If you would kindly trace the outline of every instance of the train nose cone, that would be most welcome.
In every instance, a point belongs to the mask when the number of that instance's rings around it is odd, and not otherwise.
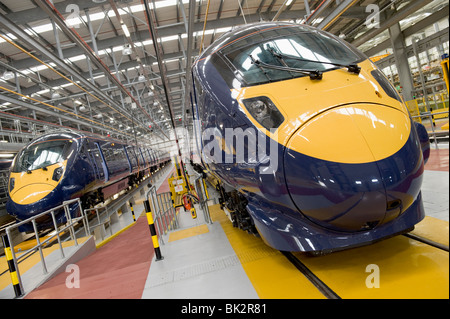
[[[32,204],[42,199],[48,195],[55,188],[53,185],[44,183],[34,183],[36,184],[31,184],[24,186],[19,189],[14,191],[10,194],[11,200],[18,204],[23,205],[27,205]]]
[[[287,187],[293,201],[299,210],[309,219],[324,227],[340,231],[357,231],[371,229],[382,223],[385,218],[388,203],[385,186],[377,162],[392,155],[402,148],[409,136],[411,123],[408,116],[399,110],[386,106],[367,104],[354,104],[334,108],[317,115],[298,129],[291,137],[287,144],[284,160]]]

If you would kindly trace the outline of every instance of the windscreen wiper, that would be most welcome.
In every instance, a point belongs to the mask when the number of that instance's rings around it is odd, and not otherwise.
[[[255,60],[250,54],[250,58],[253,64],[255,64],[262,72],[269,81],[269,82],[273,82],[273,81],[264,69],[260,64],[254,62]]]
[[[254,64],[260,68],[264,68],[278,70],[290,72],[300,73],[302,74],[309,75],[311,80],[321,80],[322,78],[322,74],[323,73],[318,70],[311,70],[295,68],[284,66],[280,66],[264,63],[257,59],[255,59],[250,55],[251,60],[253,65]]]
[[[280,53],[276,52],[271,48],[268,48],[272,55],[280,59],[291,59],[299,61],[310,62],[314,63],[329,64],[334,66],[343,67],[347,68],[348,71],[352,73],[359,74],[361,69],[357,64],[351,64],[347,65],[330,62],[314,60],[311,60],[298,57]]]

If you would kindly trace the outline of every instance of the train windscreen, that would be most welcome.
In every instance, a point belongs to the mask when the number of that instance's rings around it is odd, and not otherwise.
[[[29,145],[19,153],[11,172],[23,172],[30,171],[49,166],[60,162],[66,159],[68,154],[67,150],[69,149],[71,143],[67,140],[55,140],[51,141],[44,141]]]
[[[260,65],[290,68],[300,70],[315,70],[323,72],[337,68],[336,64],[343,65],[353,64],[362,61],[363,57],[352,49],[344,42],[339,39],[325,33],[314,30],[305,30],[301,28],[295,27],[261,32],[262,37],[255,37],[253,41],[246,40],[237,41],[223,49],[222,53],[237,70],[244,85],[248,86],[289,79],[291,78],[305,76],[305,73],[295,72],[266,67]]]

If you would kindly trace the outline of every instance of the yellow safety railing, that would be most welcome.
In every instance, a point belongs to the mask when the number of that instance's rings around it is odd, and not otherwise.
[[[416,122],[422,123],[422,119],[418,116],[424,113],[431,113],[433,120],[449,118],[448,112],[449,110],[449,100],[448,93],[440,93],[436,94],[427,96],[427,101],[425,97],[416,98],[416,99],[405,102],[411,115]]]

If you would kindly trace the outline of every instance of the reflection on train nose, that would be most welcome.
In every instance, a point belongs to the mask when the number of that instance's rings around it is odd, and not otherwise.
[[[54,185],[43,183],[36,184],[30,184],[19,189],[11,195],[11,199],[16,203],[21,205],[25,205],[34,203],[40,200],[49,194],[55,187]]]
[[[357,231],[371,229],[379,224],[384,219],[386,210],[386,201],[385,190],[376,163],[354,164],[344,164],[312,158],[289,150],[285,157],[285,170],[296,173],[286,176],[287,186],[292,199],[300,211],[311,220],[324,227],[342,231]]]

